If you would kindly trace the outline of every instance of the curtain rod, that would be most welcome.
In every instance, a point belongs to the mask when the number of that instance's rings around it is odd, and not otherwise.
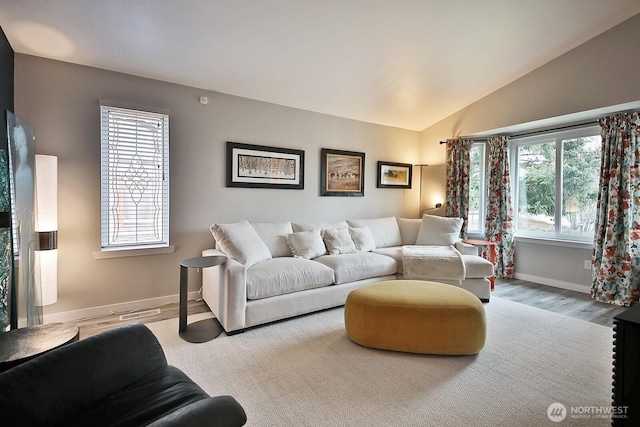
[[[589,125],[594,125],[598,123],[598,119],[592,119],[576,123],[568,125],[551,128],[542,129],[534,131],[513,134],[509,135],[500,135],[503,136],[508,136],[511,138],[518,138],[537,135],[558,131],[570,129],[574,128],[585,127]],[[469,139],[473,142],[486,142],[490,137],[483,138],[477,139],[479,138],[460,137],[459,139]],[[447,141],[440,141],[439,144],[446,144]]]

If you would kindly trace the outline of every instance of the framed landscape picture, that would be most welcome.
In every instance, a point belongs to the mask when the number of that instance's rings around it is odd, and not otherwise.
[[[274,147],[227,142],[226,153],[226,187],[233,187],[289,189],[304,189],[304,151]]]
[[[410,189],[412,181],[412,164],[396,163],[379,161],[377,174],[378,178],[377,183],[377,188],[397,188]]]
[[[364,196],[364,166],[365,154],[360,152],[355,152],[327,149],[321,149],[321,196],[341,196],[360,197]]]

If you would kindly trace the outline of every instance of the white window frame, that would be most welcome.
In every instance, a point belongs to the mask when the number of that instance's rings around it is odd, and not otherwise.
[[[158,248],[169,248],[169,198],[169,114],[139,109],[124,108],[108,103],[101,103],[100,107],[101,123],[101,252],[138,250],[140,255],[150,254],[149,249]],[[125,185],[122,178],[135,176],[139,181],[141,174],[150,179],[145,182],[151,186],[140,190],[140,186]],[[126,218],[135,224],[128,227],[125,236],[119,235],[121,229],[115,225],[123,223]],[[123,191],[123,186],[130,190],[138,189],[137,203]],[[157,131],[151,133],[142,131],[140,123],[156,126]],[[115,204],[118,199],[122,208],[116,209]],[[97,256],[93,255],[98,259],[106,256]],[[129,190],[128,195],[135,194]]]
[[[586,126],[574,129],[551,132],[538,135],[511,139],[510,144],[511,151],[510,156],[513,207],[514,211],[514,228],[516,238],[527,238],[542,239],[563,242],[592,243],[594,236],[586,236],[562,234],[562,209],[557,207],[562,206],[563,172],[563,148],[562,141],[569,139],[600,135],[600,126],[594,126]],[[518,150],[520,146],[546,142],[555,143],[555,188],[554,201],[556,208],[554,211],[554,233],[540,233],[524,230],[519,230],[518,223],[519,217],[517,213],[519,209],[518,156]]]

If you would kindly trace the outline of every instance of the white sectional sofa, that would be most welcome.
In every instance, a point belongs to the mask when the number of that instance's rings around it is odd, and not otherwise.
[[[203,298],[228,333],[236,333],[251,327],[303,314],[343,305],[349,292],[364,285],[381,281],[407,278],[403,266],[403,247],[422,248],[447,248],[460,259],[463,271],[458,279],[437,276],[423,279],[453,284],[469,290],[484,302],[490,301],[490,278],[493,274],[493,264],[477,255],[477,248],[461,242],[458,236],[462,220],[425,215],[421,220],[391,217],[323,223],[282,222],[278,223],[250,223],[244,220],[231,224],[212,224],[211,229],[216,244],[215,248],[203,251],[203,256],[222,255],[229,257],[225,264],[203,270]]]

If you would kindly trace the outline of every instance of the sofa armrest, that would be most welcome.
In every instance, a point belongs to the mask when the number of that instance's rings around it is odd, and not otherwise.
[[[476,246],[466,243],[465,244],[462,240],[458,240],[455,244],[456,249],[463,255],[474,255],[478,256],[478,249]]]
[[[179,427],[183,426],[196,427],[216,426],[219,427],[237,427],[245,425],[247,419],[245,411],[239,403],[231,396],[216,396],[193,403],[181,408],[150,424],[149,427]]]
[[[19,420],[22,425],[57,425],[83,409],[143,377],[149,372],[167,365],[163,350],[152,332],[142,324],[134,323],[111,330],[79,341],[57,349],[26,362],[0,374],[0,413],[4,420]]]
[[[247,301],[246,280],[246,269],[243,265],[229,257],[226,262],[218,266],[203,269],[203,298],[223,327],[226,332],[242,329],[245,327],[245,314]],[[202,252],[203,256],[221,255],[226,256],[223,252],[215,249],[208,249]]]

